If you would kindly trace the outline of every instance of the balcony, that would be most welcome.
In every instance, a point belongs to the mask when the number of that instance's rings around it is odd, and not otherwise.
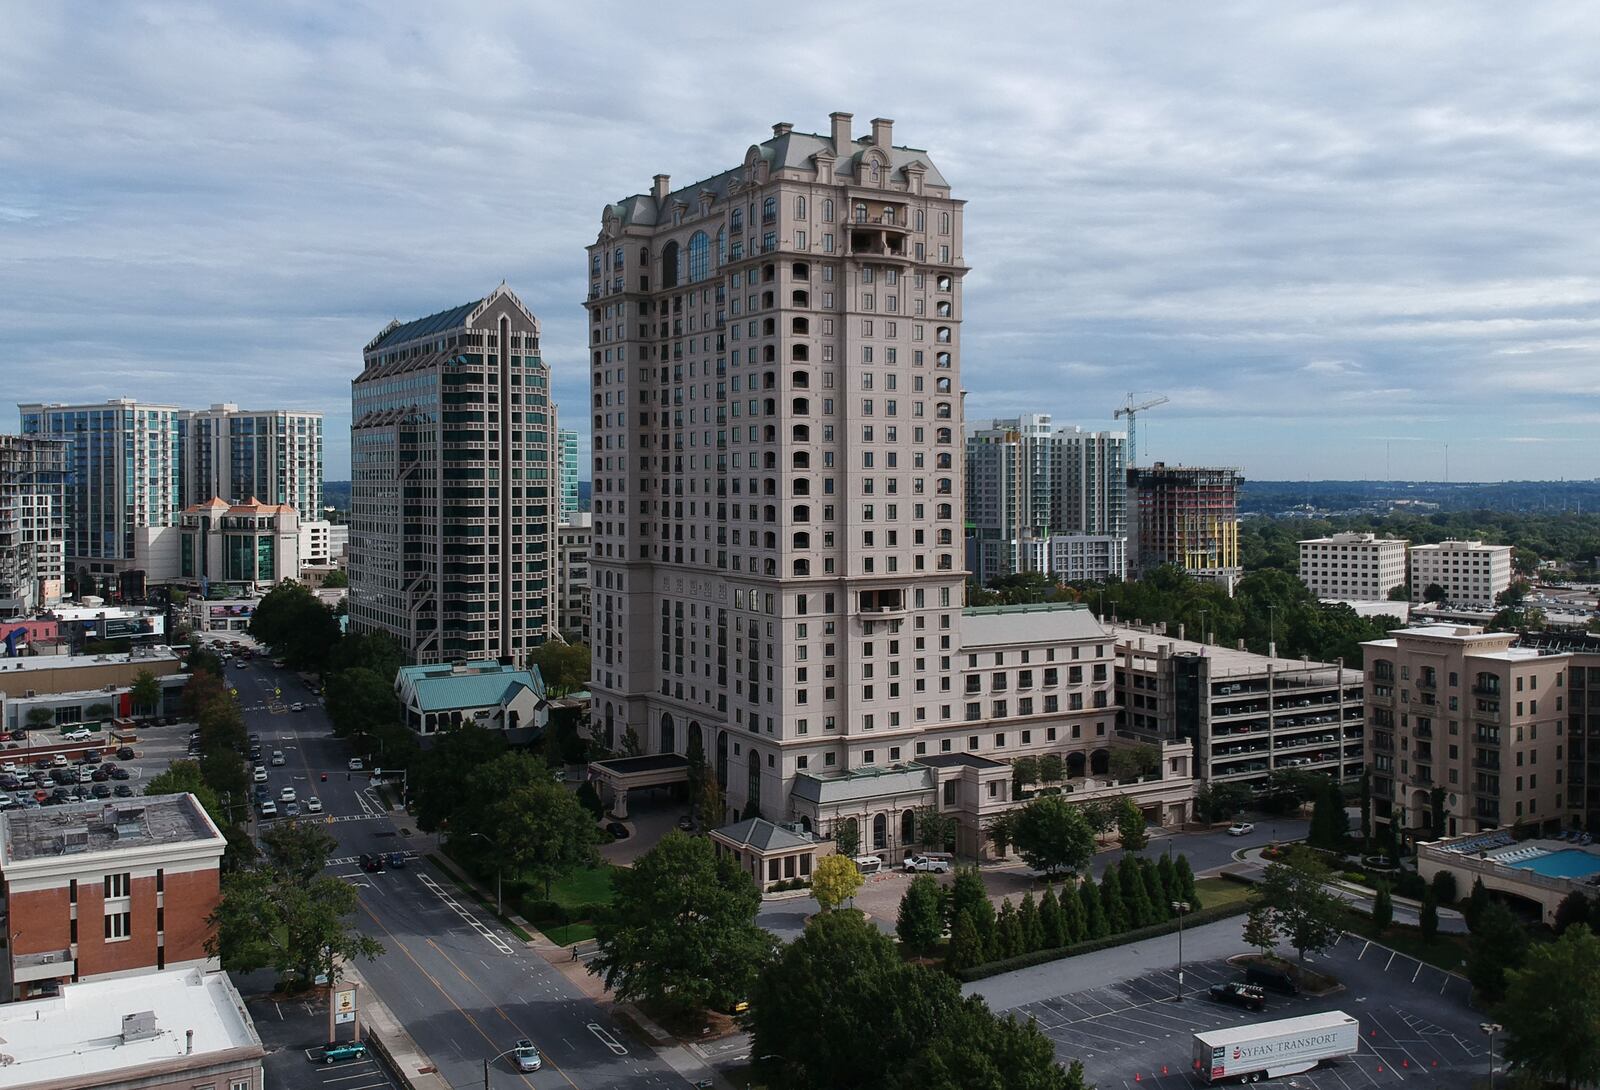
[[[13,958],[13,982],[20,983],[42,980],[50,980],[73,975],[73,959],[70,948],[26,954],[18,954]]]

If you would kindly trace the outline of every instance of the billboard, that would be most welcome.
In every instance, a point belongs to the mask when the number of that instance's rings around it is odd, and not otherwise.
[[[238,603],[236,604],[214,604],[208,605],[208,615],[213,620],[232,618],[250,618],[253,613],[253,603]]]

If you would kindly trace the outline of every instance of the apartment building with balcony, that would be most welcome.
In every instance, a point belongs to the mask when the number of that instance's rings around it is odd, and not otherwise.
[[[1467,540],[1448,540],[1441,543],[1411,547],[1409,558],[1410,595],[1413,603],[1423,603],[1428,587],[1436,585],[1443,590],[1445,603],[1450,606],[1483,609],[1493,608],[1498,595],[1509,588],[1512,575],[1512,547]]]
[[[352,384],[352,503],[348,557],[350,626],[357,632],[389,632],[417,663],[491,659],[515,666],[552,633],[556,618],[555,553],[560,490],[548,369],[540,354],[538,320],[504,283],[481,299],[407,323],[391,322],[364,349],[364,368]]]
[[[1538,647],[1517,645],[1518,636],[1467,625],[1435,624],[1397,630],[1390,638],[1364,643],[1374,823],[1393,824],[1410,836],[1425,840],[1518,824],[1539,828],[1557,828],[1567,816],[1567,682],[1572,666],[1568,654],[1544,654]],[[1435,791],[1442,805],[1444,829],[1433,827]]]
[[[1195,744],[1197,779],[1207,784],[1232,784],[1263,792],[1274,771],[1290,769],[1323,773],[1344,782],[1360,778],[1365,759],[1364,675],[1339,661],[1328,663],[1266,655],[1210,642],[1185,639],[1182,627],[1171,637],[1159,626],[1111,625],[1116,645],[1116,690],[1120,729],[1145,740],[1185,740]]]
[[[218,969],[217,959],[205,951],[219,897],[219,865],[226,841],[192,794],[66,804],[44,808],[0,812],[0,879],[7,944],[0,954],[0,1000],[27,999],[79,981],[139,975],[163,969]]]
[[[1129,468],[1130,539],[1129,544],[1131,567],[1140,576],[1161,566],[1173,564],[1198,579],[1220,582],[1230,591],[1242,572],[1238,531],[1238,495],[1243,479],[1237,468],[1169,466],[1159,461],[1148,467]]]
[[[59,603],[65,591],[65,484],[66,444],[33,436],[0,435],[0,618],[28,615]]]
[[[1567,811],[1574,823],[1591,832],[1600,831],[1600,634],[1553,631],[1521,632],[1517,646],[1536,650],[1544,655],[1568,655],[1566,703],[1567,787]]]
[[[85,569],[99,582],[158,563],[175,542],[179,508],[181,467],[178,408],[122,398],[99,404],[20,404],[22,435],[64,442],[65,563],[71,576]]]
[[[1408,577],[1406,539],[1383,538],[1371,533],[1350,532],[1299,541],[1299,576],[1310,592],[1319,599],[1346,601],[1385,601],[1390,591],[1405,584]]]
[[[242,410],[236,404],[220,403],[203,410],[183,410],[178,417],[181,457],[181,503],[185,508],[219,497],[239,504],[253,498],[265,503],[292,506],[302,520],[320,519],[323,506],[323,413],[282,409]]]

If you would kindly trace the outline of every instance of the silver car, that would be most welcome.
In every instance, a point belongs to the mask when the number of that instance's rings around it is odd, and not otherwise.
[[[519,1039],[513,1050],[513,1055],[519,1072],[530,1072],[539,1070],[542,1066],[542,1057],[539,1050],[530,1039]]]

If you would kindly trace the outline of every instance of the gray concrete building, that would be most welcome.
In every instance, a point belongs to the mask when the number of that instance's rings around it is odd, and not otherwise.
[[[396,637],[415,663],[491,659],[516,666],[551,633],[555,620],[555,531],[559,497],[548,370],[540,353],[538,320],[504,284],[482,298],[408,323],[392,322],[364,348],[364,368],[352,384],[352,503],[349,546],[350,622],[355,631],[385,631]]]
[[[58,604],[65,590],[65,482],[66,444],[36,437],[0,435],[0,618],[24,615]]]
[[[323,413],[292,410],[241,410],[237,405],[224,403],[202,410],[184,410],[179,417],[182,506],[187,507],[220,498],[235,504],[244,504],[253,499],[265,504],[285,504],[293,507],[302,521],[320,519],[323,505]]]

